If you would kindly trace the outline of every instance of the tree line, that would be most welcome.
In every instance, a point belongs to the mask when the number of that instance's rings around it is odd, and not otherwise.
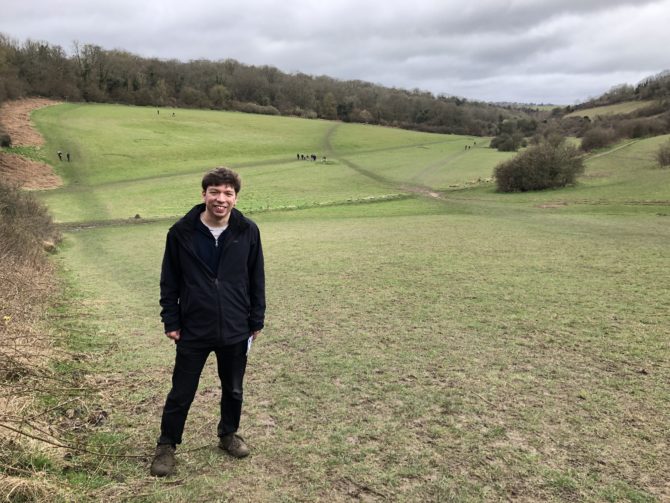
[[[667,103],[670,99],[670,70],[665,70],[654,75],[647,77],[634,86],[629,84],[621,84],[613,87],[609,90],[598,97],[590,99],[581,104],[566,108],[566,112],[588,108],[610,105],[628,101],[645,101],[650,100],[663,101]]]
[[[471,101],[462,98],[433,94],[425,91],[390,88],[358,80],[344,81],[325,76],[313,76],[301,73],[288,74],[270,66],[250,66],[231,59],[215,61],[205,60],[180,61],[141,57],[123,50],[106,50],[96,45],[74,43],[72,54],[68,55],[60,46],[32,40],[20,43],[0,33],[0,101],[34,95],[71,101],[106,102],[143,106],[200,108],[316,118],[383,125],[433,132],[478,135],[496,135],[500,122],[529,116],[534,111]]]

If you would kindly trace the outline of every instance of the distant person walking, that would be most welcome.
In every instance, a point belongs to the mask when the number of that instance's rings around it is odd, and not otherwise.
[[[62,151],[58,150],[60,151],[57,151],[57,154],[60,161],[62,161],[63,160],[62,155]]]
[[[175,448],[180,444],[188,412],[195,395],[202,370],[210,353],[215,352],[222,393],[218,428],[219,448],[238,458],[248,456],[249,449],[243,439],[236,433],[239,427],[243,397],[243,381],[249,348],[264,326],[265,300],[264,262],[259,230],[255,223],[234,208],[241,186],[239,175],[228,168],[220,167],[207,172],[202,179],[202,203],[194,207],[169,229],[161,270],[160,293],[161,316],[166,336],[176,342],[176,357],[172,377],[172,387],[165,402],[155,456],[149,470],[153,476],[173,475],[175,468]]]
[[[66,158],[69,163],[71,159],[70,154],[68,151],[66,154]]]

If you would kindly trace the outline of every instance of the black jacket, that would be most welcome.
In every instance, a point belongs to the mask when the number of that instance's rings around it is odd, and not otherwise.
[[[265,293],[264,263],[259,230],[256,224],[237,210],[233,208],[225,235],[219,244],[222,248],[217,271],[212,271],[200,257],[195,248],[196,225],[205,206],[201,204],[196,206],[170,228],[168,232],[160,279],[160,294],[161,316],[166,332],[182,329],[179,343],[195,346],[212,346],[234,344],[248,338],[251,332],[262,329],[264,324]],[[216,245],[212,236],[211,247]]]

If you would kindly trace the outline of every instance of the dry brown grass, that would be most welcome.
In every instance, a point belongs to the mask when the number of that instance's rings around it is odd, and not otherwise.
[[[3,103],[0,107],[0,131],[5,132],[11,137],[13,147],[39,147],[44,145],[44,139],[37,129],[33,127],[30,116],[34,110],[59,103],[60,102],[42,98],[28,98]],[[0,152],[0,177],[6,183],[10,183],[28,189],[47,189],[62,186],[62,181],[49,165],[6,152]]]
[[[59,104],[60,102],[49,99],[41,98],[27,98],[23,99],[5,102],[0,107],[0,123],[5,131],[10,135],[14,146],[40,146],[44,144],[43,136],[31,125],[30,116],[34,110],[48,106]]]
[[[0,381],[8,387],[19,388],[23,379],[44,373],[52,353],[52,344],[50,339],[40,328],[40,321],[43,316],[53,279],[51,268],[47,263],[38,268],[20,263],[17,259],[5,258],[0,273],[0,333],[3,343],[0,347]],[[8,398],[20,401],[16,393],[7,393],[8,388],[4,388],[3,398],[0,402],[0,414],[6,412]]]
[[[25,189],[33,190],[38,189],[49,189],[58,187],[62,185],[62,179],[53,171],[52,167],[47,164],[39,162],[10,153],[4,152],[0,152],[0,177],[5,181],[20,186]]]
[[[0,475],[0,495],[4,495],[3,501],[32,502],[38,502],[59,500],[67,500],[67,496],[62,488],[47,480],[42,477],[32,474],[32,478],[8,475]]]
[[[44,208],[27,193],[0,184],[0,338],[3,342],[0,349],[0,499],[7,501],[45,501],[64,494],[30,459],[47,459],[55,454],[52,445],[56,430],[48,421],[49,415],[38,401],[38,393],[48,393],[51,388],[60,386],[49,364],[57,351],[49,334],[43,330],[43,322],[54,291],[55,274],[44,250],[44,240],[58,241],[58,234]],[[57,451],[61,456],[54,456],[54,466],[62,457],[62,452]]]

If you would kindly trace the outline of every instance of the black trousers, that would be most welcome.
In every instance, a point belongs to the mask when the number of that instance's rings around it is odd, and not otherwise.
[[[203,348],[190,348],[177,344],[176,358],[172,379],[172,388],[167,397],[163,412],[161,424],[161,433],[157,444],[180,444],[188,412],[195,396],[202,370],[209,355],[212,351],[216,354],[218,374],[221,382],[222,393],[220,405],[220,420],[217,430],[218,437],[238,431],[243,401],[243,381],[247,360],[247,339],[239,343],[226,346]]]

